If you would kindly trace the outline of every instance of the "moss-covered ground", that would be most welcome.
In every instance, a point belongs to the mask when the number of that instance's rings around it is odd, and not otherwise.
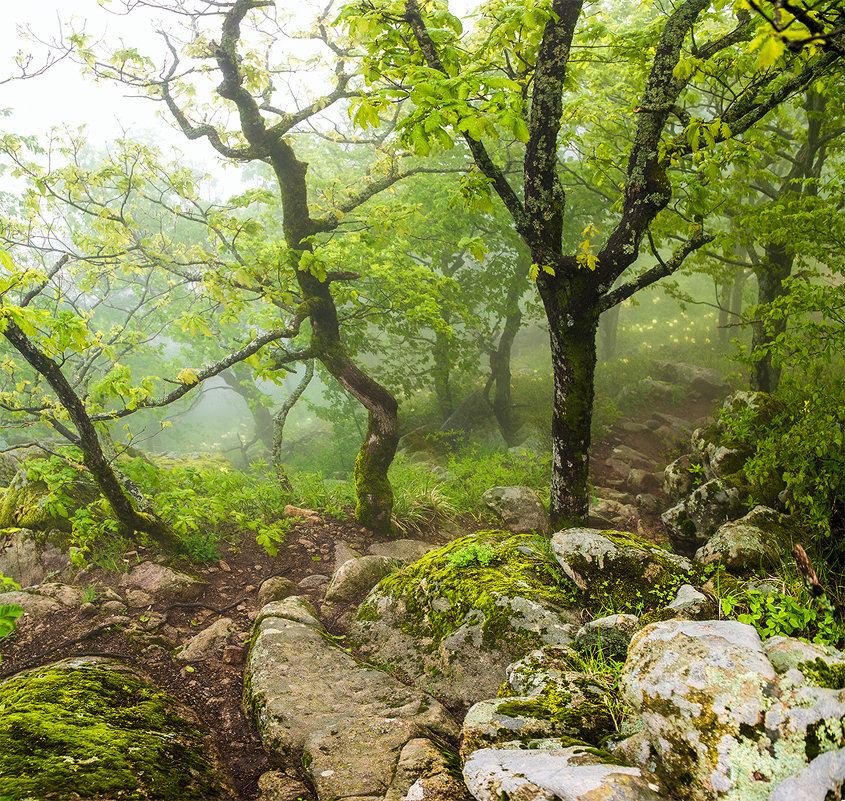
[[[15,801],[19,799],[74,799],[119,798],[128,801],[154,799],[188,801],[221,797],[212,768],[204,754],[202,737],[192,725],[176,713],[173,700],[135,677],[99,667],[55,667],[18,676],[0,685],[0,797]]]

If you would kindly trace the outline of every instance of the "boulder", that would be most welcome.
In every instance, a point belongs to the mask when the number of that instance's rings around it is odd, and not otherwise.
[[[811,761],[807,767],[780,783],[769,796],[767,801],[833,801],[843,798],[845,787],[845,749],[823,753]]]
[[[15,676],[0,684],[0,708],[4,708],[0,729],[0,796],[11,798],[73,798],[77,799],[154,798],[217,799],[236,796],[234,789],[220,769],[220,760],[211,736],[200,731],[198,718],[168,695],[156,689],[145,676],[116,661],[90,657],[74,657]]]
[[[189,639],[177,652],[174,658],[181,662],[194,662],[207,660],[212,657],[227,644],[230,634],[235,633],[238,628],[234,621],[228,618],[221,618]]]
[[[483,503],[500,518],[507,529],[516,533],[526,533],[534,531],[545,532],[549,531],[549,516],[537,492],[531,488],[522,486],[494,487],[484,492],[482,496]]]
[[[660,785],[641,769],[622,765],[611,755],[583,745],[555,746],[554,742],[544,743],[540,741],[531,750],[500,748],[481,749],[473,753],[463,770],[466,783],[475,798],[479,801],[500,801],[504,799],[518,799],[526,801],[591,801],[601,799],[608,801],[665,801]]]
[[[281,771],[267,771],[258,778],[258,787],[259,793],[257,801],[301,801],[310,794],[310,790],[301,782]]]
[[[70,572],[71,564],[68,549],[68,535],[56,529],[52,529],[45,532],[22,528],[12,528],[4,534],[0,534],[0,574],[12,579],[22,586],[38,585],[48,575],[66,578]]]
[[[694,621],[672,620],[651,624],[635,635],[619,682],[624,696],[644,723],[639,748],[623,749],[629,755],[638,753],[643,764],[652,765],[673,795],[699,801],[765,801],[773,788],[801,771],[820,754],[839,750],[845,746],[845,707],[844,670],[820,657],[778,674],[754,627],[734,621]]]
[[[698,487],[680,503],[664,512],[661,518],[679,540],[707,540],[724,522],[736,519],[742,515],[745,509],[744,501],[747,496],[747,488],[726,479],[714,478]]]
[[[437,546],[421,540],[411,539],[400,539],[372,544],[368,549],[367,554],[386,557],[392,560],[407,564],[416,561]]]
[[[385,556],[368,555],[363,557],[349,559],[334,574],[326,591],[325,600],[330,603],[337,604],[347,604],[360,602],[380,580],[397,569],[397,562]]]
[[[655,361],[654,365],[656,374],[661,379],[678,384],[685,384],[693,391],[706,398],[720,398],[726,395],[730,390],[730,385],[717,370],[687,363],[666,361]]]
[[[691,566],[689,561],[629,533],[581,528],[573,528],[555,533],[552,538],[552,547],[556,558],[566,574],[578,588],[580,604],[591,610],[609,610],[637,614],[663,607],[674,596],[676,588],[685,582]]]
[[[615,614],[595,619],[587,623],[575,635],[575,645],[581,652],[600,652],[604,657],[621,661],[625,659],[630,641],[635,632],[640,628],[640,621],[636,615],[628,614]]]
[[[430,696],[406,686],[384,672],[365,666],[332,642],[305,600],[293,597],[265,606],[257,619],[245,677],[245,705],[272,760],[287,766],[306,765],[319,801],[341,798],[383,799],[388,789],[399,799],[419,777],[404,769],[399,785],[394,781],[401,756],[408,743],[417,739],[455,741],[459,729],[446,710]]]
[[[350,632],[350,638],[371,661],[398,666],[416,681],[444,699],[467,704],[494,696],[505,675],[506,667],[527,652],[545,644],[564,645],[571,641],[576,614],[568,588],[560,580],[559,568],[549,554],[548,540],[540,535],[515,534],[501,531],[485,531],[457,540],[431,552],[418,561],[382,580],[360,606]]]
[[[133,606],[145,606],[150,603],[149,599],[166,602],[180,601],[189,602],[197,599],[206,587],[204,583],[184,573],[153,562],[145,561],[134,567],[121,578],[121,586],[137,591],[146,597],[136,595],[134,602],[127,591],[127,601]]]
[[[783,520],[782,516],[775,510],[758,505],[742,518],[723,524],[707,542],[695,553],[695,563],[706,565],[719,562],[733,574],[746,575],[761,569],[775,568],[789,558],[793,544],[803,539],[799,530]]]
[[[258,607],[261,608],[271,602],[283,599],[298,594],[299,588],[289,579],[279,576],[271,576],[264,580],[261,584],[258,591],[257,600]]]
[[[52,612],[62,611],[62,604],[50,598],[39,594],[34,591],[11,591],[0,593],[0,606],[11,605],[17,606],[23,609],[24,613],[34,618],[44,616]]]

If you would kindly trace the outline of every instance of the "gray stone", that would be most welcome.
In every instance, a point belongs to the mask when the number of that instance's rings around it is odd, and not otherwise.
[[[622,503],[611,499],[598,498],[591,501],[589,507],[589,512],[591,516],[605,520],[611,527],[624,528],[631,526],[636,520],[638,516],[636,508],[631,505]]]
[[[57,530],[52,530],[45,533],[24,529],[14,529],[0,536],[0,545],[5,542],[0,553],[0,574],[15,581],[22,586],[30,586],[39,584],[48,576],[55,576],[65,578],[69,575],[71,563],[67,548],[61,546],[68,536]]]
[[[290,580],[281,576],[271,576],[264,580],[259,588],[257,596],[257,603],[259,608],[264,607],[268,603],[279,600],[298,594],[299,588]]]
[[[383,578],[397,569],[397,562],[385,556],[368,555],[363,557],[350,559],[343,564],[333,576],[326,591],[325,600],[332,604],[355,603],[361,601],[374,586]]]
[[[723,479],[716,478],[706,482],[694,490],[685,500],[663,513],[661,519],[679,538],[706,540],[725,522],[740,517],[745,508],[743,503],[746,493],[739,487]]]
[[[268,754],[276,761],[290,765],[303,760],[319,799],[383,798],[387,788],[404,794],[418,777],[406,776],[407,786],[396,786],[394,779],[403,749],[412,740],[432,736],[449,740],[456,737],[459,729],[444,708],[430,696],[401,684],[386,673],[361,664],[332,642],[314,618],[310,607],[293,597],[264,608],[257,622],[255,638],[249,654],[245,682],[245,703]]]
[[[537,492],[529,487],[517,486],[513,487],[494,487],[484,492],[482,496],[483,503],[501,518],[505,527],[516,533],[527,533],[532,531],[545,532],[549,531],[549,519],[548,514]]]
[[[121,578],[121,586],[137,589],[158,601],[184,601],[189,602],[197,599],[206,587],[205,583],[197,580],[186,574],[156,563],[145,561],[133,568]],[[131,605],[144,606],[149,604],[137,603]]]
[[[666,608],[675,610],[684,615],[690,617],[697,617],[709,610],[710,604],[707,597],[693,587],[692,585],[685,584],[679,587],[675,598],[668,604]]]
[[[417,560],[438,546],[421,540],[411,539],[400,539],[372,544],[368,549],[367,554],[386,557],[390,559],[408,564]]]
[[[15,605],[23,609],[25,614],[37,618],[52,612],[62,611],[63,607],[60,603],[48,597],[29,591],[11,591],[0,593],[0,605]],[[18,623],[23,622],[19,619]]]
[[[590,610],[611,609],[629,613],[650,611],[665,606],[668,592],[685,582],[692,565],[687,559],[660,548],[630,533],[615,531],[599,531],[587,528],[573,528],[555,533],[552,538],[552,548],[557,560],[567,575],[581,592],[580,602]]]
[[[632,641],[619,683],[625,698],[645,724],[637,748],[622,749],[627,755],[642,758],[666,783],[668,791],[698,801],[765,801],[771,789],[806,767],[808,754],[838,750],[845,744],[842,721],[845,716],[845,691],[814,686],[812,669],[806,667],[807,675],[795,667],[778,674],[753,626],[733,621],[694,621],[672,620],[646,626]]]
[[[631,614],[615,614],[596,619],[587,623],[576,633],[575,644],[578,649],[585,652],[598,651],[604,656],[623,662],[627,654],[628,646],[633,635],[640,627],[639,618]]]
[[[437,745],[427,738],[414,738],[406,743],[402,749],[391,785],[384,797],[384,801],[424,801],[428,799],[435,801],[471,801],[471,798],[462,783],[455,778],[449,760],[445,754],[443,744]]]
[[[370,661],[396,665],[408,673],[414,680],[442,698],[469,704],[495,695],[510,663],[543,644],[569,644],[577,617],[566,592],[538,578],[538,568],[544,565],[548,548],[543,535],[521,535],[504,532],[481,532],[443,546],[380,583],[360,606],[348,637]]]
[[[522,801],[628,801],[663,801],[660,785],[637,768],[606,764],[587,747],[572,746],[564,748],[552,748],[525,750],[513,749],[482,749],[473,753],[463,770],[467,786],[478,801],[500,801],[504,799],[518,799]]]
[[[340,541],[336,541],[334,548],[334,557],[333,570],[336,571],[346,562],[352,559],[359,559],[362,555],[360,552],[350,546],[346,542]]]
[[[761,568],[775,568],[788,559],[793,544],[801,538],[797,530],[782,522],[778,511],[757,505],[753,510],[740,519],[723,524],[705,544],[695,553],[695,562],[704,565],[720,562],[731,572],[737,574],[746,574]]]
[[[641,493],[636,496],[636,506],[638,511],[642,514],[652,515],[658,513],[661,507],[661,502],[656,496],[650,493]]]
[[[662,379],[676,383],[686,384],[694,391],[707,398],[721,398],[730,391],[730,385],[717,370],[687,363],[666,361],[654,362],[657,375]]]
[[[696,466],[703,472],[703,466],[699,463],[695,462],[688,456],[682,456],[665,466],[664,473],[663,489],[671,502],[677,503],[691,491],[696,480],[695,471]]]
[[[820,754],[808,766],[793,776],[785,780],[774,789],[768,797],[768,801],[842,801],[845,784],[845,749]]]
[[[27,590],[35,592],[42,596],[50,598],[67,607],[75,607],[81,605],[85,592],[81,587],[55,582],[41,583],[35,587],[26,588]]]
[[[638,468],[634,468],[629,471],[626,479],[633,491],[640,492],[659,489],[663,485],[664,477],[662,472],[656,472]]]
[[[194,662],[207,660],[213,657],[217,651],[227,644],[229,635],[237,631],[237,625],[230,618],[221,618],[188,640],[176,654],[174,658],[182,662]]]
[[[257,801],[301,801],[310,794],[310,790],[301,782],[280,771],[267,771],[260,776],[258,780],[259,795]]]
[[[317,573],[307,576],[298,582],[297,586],[301,589],[308,591],[321,591],[328,587],[331,579],[326,575]]]

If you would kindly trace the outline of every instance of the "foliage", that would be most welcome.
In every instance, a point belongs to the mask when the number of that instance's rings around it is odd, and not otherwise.
[[[0,640],[10,635],[16,629],[16,621],[23,613],[23,609],[17,605],[5,604],[0,606]],[[20,586],[11,579],[0,574],[0,587],[4,592],[14,590],[19,590]]]
[[[471,565],[478,565],[482,567],[487,567],[496,559],[496,555],[492,548],[487,545],[483,545],[476,543],[472,543],[464,547],[448,554],[448,563],[454,567],[465,567]]]
[[[762,638],[778,636],[799,637],[840,648],[845,644],[845,627],[828,600],[810,598],[806,592],[800,597],[784,592],[763,592],[751,590],[743,594],[720,598],[721,613],[755,627]]]

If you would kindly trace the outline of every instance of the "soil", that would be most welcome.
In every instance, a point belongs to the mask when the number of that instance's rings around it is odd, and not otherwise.
[[[241,801],[257,798],[259,775],[274,768],[242,711],[243,675],[243,649],[252,621],[258,612],[257,597],[261,582],[272,576],[282,576],[297,583],[318,573],[328,578],[334,570],[335,543],[341,541],[363,554],[378,538],[354,522],[350,509],[346,519],[320,518],[295,526],[276,558],[269,555],[248,536],[223,545],[221,562],[210,565],[172,563],[173,567],[195,575],[207,584],[207,589],[195,605],[158,603],[143,609],[129,608],[112,617],[104,616],[88,605],[33,621],[21,618],[18,630],[0,643],[0,678],[72,655],[107,655],[117,657],[146,672],[156,684],[190,707],[215,738]],[[616,445],[624,443],[652,458],[658,470],[678,454],[679,444],[666,442],[643,431],[631,433],[621,423],[593,447],[592,462],[593,486],[612,486],[621,491],[630,491],[604,462]],[[224,615],[238,623],[238,633],[230,637],[234,664],[215,658],[187,665],[173,660],[172,650]],[[632,417],[641,422],[660,410],[694,421],[713,412],[713,401],[692,398],[681,408],[650,408]],[[122,571],[87,568],[77,582],[101,595],[106,587],[119,588]],[[640,516],[639,532],[657,542],[666,542],[666,534],[658,514]],[[154,556],[138,548],[123,555],[125,569]],[[319,608],[326,582],[302,592]],[[414,535],[437,542],[436,531]],[[324,622],[332,632],[333,620]],[[652,493],[660,497],[663,491],[656,489]]]

